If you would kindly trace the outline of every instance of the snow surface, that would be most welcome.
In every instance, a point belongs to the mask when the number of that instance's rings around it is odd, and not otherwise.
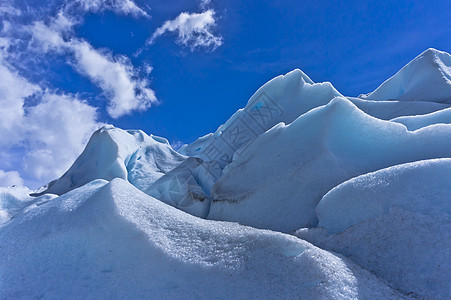
[[[395,288],[422,298],[435,299],[451,299],[451,287],[449,283],[451,276],[451,221],[451,158],[415,162],[392,167],[357,177],[335,187],[323,197],[317,207],[320,229],[304,229],[297,232],[297,236],[304,238],[323,248],[341,253],[385,280]]]
[[[400,123],[405,125],[408,129],[408,130],[412,131],[428,126],[436,124],[451,124],[451,108],[449,108],[423,115],[408,116],[398,117],[391,120],[391,121]]]
[[[42,205],[27,207],[27,212],[5,225],[0,232],[0,298],[73,298],[82,299],[197,298],[245,298],[372,299],[398,299],[402,297],[375,277],[347,259],[320,249],[292,236],[233,224],[203,220],[175,209],[143,193],[122,179],[115,179],[109,183],[103,180],[96,180]]]
[[[32,203],[36,203],[40,204],[48,201],[52,199],[57,197],[57,195],[50,194],[46,194],[40,197],[31,197],[30,195],[31,191],[26,187],[14,186],[12,187],[0,187],[0,227],[4,224],[8,223],[15,215],[17,213]]]
[[[314,109],[301,116],[289,125],[280,124],[259,137],[252,145],[235,157],[234,161],[224,169],[224,175],[212,188],[212,202],[208,218],[218,220],[236,221],[250,226],[288,232],[293,231],[301,227],[311,227],[317,224],[315,209],[321,198],[333,187],[353,177],[397,164],[432,158],[451,157],[451,125],[435,125],[413,132],[408,131],[404,125],[374,118],[362,112],[346,98],[338,97],[325,106]]]
[[[425,215],[419,212],[413,212],[393,206],[388,213],[352,226],[340,233],[329,235],[323,228],[302,229],[296,232],[297,236],[310,242],[323,249],[340,253],[380,278],[386,280],[391,287],[417,299],[451,299],[451,291],[449,283],[451,269],[450,253],[451,245],[450,239],[451,225],[449,215]]]
[[[268,82],[253,95],[244,108],[239,110],[218,130],[182,147],[177,154],[165,139],[136,130],[122,130],[108,125],[94,133],[84,151],[65,174],[37,191],[22,187],[0,188],[0,299],[59,298],[97,299],[102,298],[214,298],[389,299],[394,298],[451,299],[451,247],[451,141],[450,54],[429,48],[372,93],[358,98],[344,97],[329,83],[315,83],[299,69]],[[278,232],[263,229],[294,233],[297,237]]]
[[[280,122],[290,123],[300,115],[318,106],[326,104],[335,97],[342,95],[329,83],[315,83],[300,70],[296,69],[283,76],[279,76],[271,80],[261,87],[249,100],[245,108],[239,110],[224,124],[219,127],[215,133],[204,136],[191,144],[181,148],[179,152],[185,155],[198,157],[207,162],[214,162],[214,167],[206,166],[207,173],[202,176],[206,181],[205,187],[209,189],[214,182],[221,176],[221,170],[232,161],[234,153],[241,148],[247,146],[261,134]]]
[[[451,54],[431,48],[421,54],[405,66],[392,77],[379,86],[375,91],[366,95],[359,95],[362,99],[379,100],[422,101],[445,103],[451,104]]]
[[[367,100],[351,97],[346,97],[360,109],[371,116],[384,120],[394,119],[400,117],[414,116],[427,114],[450,108],[451,104],[438,103],[423,101],[385,101]]]
[[[340,233],[351,226],[371,218],[375,218],[388,212],[391,207],[395,206],[402,209],[429,215],[444,214],[451,216],[451,171],[451,158],[420,161],[391,167],[356,177],[337,186],[328,192],[321,200],[316,209],[319,222],[318,226],[324,228],[330,233]]]

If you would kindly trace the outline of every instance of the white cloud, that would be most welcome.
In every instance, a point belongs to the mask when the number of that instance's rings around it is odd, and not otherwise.
[[[214,17],[215,12],[211,9],[201,13],[191,13],[183,12],[173,20],[166,21],[161,27],[157,28],[147,43],[151,44],[154,43],[155,39],[167,32],[177,32],[177,42],[185,46],[189,46],[192,51],[197,47],[209,47],[213,50],[222,45],[222,37],[216,36],[211,32],[212,28],[216,25],[216,21]]]
[[[78,0],[72,3],[80,5],[83,10],[91,12],[98,12],[106,10],[110,10],[118,14],[130,15],[137,16],[144,16],[148,17],[148,14],[144,10],[137,6],[135,2],[131,0]]]
[[[86,76],[94,83],[100,87],[109,101],[107,111],[111,117],[116,118],[129,114],[135,111],[142,111],[147,109],[153,104],[157,104],[158,102],[153,90],[148,87],[148,83],[146,79],[139,78],[129,59],[124,56],[118,56],[114,57],[106,51],[102,52],[92,47],[88,42],[78,39],[73,39],[66,42],[61,36],[71,28],[70,21],[62,15],[61,15],[48,26],[41,22],[36,22],[27,29],[32,35],[32,48],[40,47],[41,50],[45,52],[52,50],[60,53],[67,52],[73,55],[75,59],[71,64],[82,74]]]
[[[19,185],[23,184],[20,174],[25,178],[27,184],[34,186],[58,177],[62,174],[81,152],[92,132],[103,124],[97,123],[97,113],[95,108],[71,95],[58,95],[48,91],[44,91],[38,86],[30,82],[19,74],[14,68],[6,63],[3,59],[2,51],[0,51],[0,169],[0,186],[5,186],[13,184]],[[39,98],[39,104],[29,107],[24,106],[26,98],[33,95]],[[7,172],[3,171],[5,167],[11,171]]]
[[[35,22],[32,27],[32,39],[31,41],[34,47],[36,46],[40,48],[45,52],[47,52],[50,50],[54,50],[60,52],[66,47],[66,43],[59,32],[47,26],[41,22]]]
[[[0,170],[0,187],[7,187],[9,186],[16,185],[20,186],[24,184],[24,182],[20,175],[17,171],[12,171],[6,172],[2,170]]]
[[[154,91],[148,88],[148,82],[143,79],[135,79],[136,72],[128,59],[122,56],[115,59],[94,49],[91,45],[84,41],[76,41],[71,43],[70,47],[74,52],[76,59],[76,68],[82,73],[88,76],[94,82],[100,86],[110,101],[107,111],[111,117],[116,118],[130,113],[134,111],[142,111],[147,109],[153,104],[157,103]]]
[[[42,100],[39,104],[28,109],[25,121],[24,136],[27,145],[26,154],[23,160],[23,168],[26,173],[39,180],[49,180],[54,179],[62,175],[65,170],[72,164],[76,157],[80,154],[92,133],[102,125],[96,121],[97,117],[96,109],[85,102],[71,95],[59,95],[46,92],[43,96]]]
[[[38,86],[30,83],[24,78],[19,75],[17,71],[13,70],[3,59],[1,51],[0,53],[0,117],[0,147],[12,144],[16,142],[20,139],[21,132],[19,129],[20,125],[23,121],[24,115],[24,108],[23,110],[24,99],[29,96],[40,90]]]
[[[0,1],[0,16],[5,15],[19,16],[21,15],[21,11],[13,6],[12,4],[7,2],[9,1]]]

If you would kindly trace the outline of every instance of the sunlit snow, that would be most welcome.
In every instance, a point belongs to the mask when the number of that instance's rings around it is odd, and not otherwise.
[[[127,130],[106,126],[95,132],[83,152],[65,174],[36,191],[16,186],[0,189],[0,299],[58,298],[179,299],[185,298],[370,299],[451,299],[451,293],[451,79],[451,55],[429,48],[371,93],[356,98],[343,96],[331,83],[316,83],[298,69],[275,78],[264,85],[223,126],[175,152],[166,139],[136,130]]]

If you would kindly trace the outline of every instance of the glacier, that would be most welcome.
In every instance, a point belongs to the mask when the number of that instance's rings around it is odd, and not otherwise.
[[[272,79],[256,91],[249,101],[216,130],[175,151],[166,139],[138,130],[123,130],[109,125],[95,131],[84,150],[65,174],[35,191],[16,186],[0,188],[0,299],[51,298],[191,298],[412,299],[451,299],[451,220],[451,56],[443,51],[427,49],[371,93],[350,97],[343,95],[330,82],[315,83],[300,68]]]
[[[319,228],[301,229],[296,235],[324,248],[344,254],[376,275],[389,281],[403,292],[433,299],[439,299],[450,294],[451,262],[450,250],[451,212],[451,158],[419,161],[395,166],[356,177],[335,187],[322,198],[316,209],[319,220]]]
[[[111,180],[115,178],[120,178],[128,180],[138,187],[144,188],[151,184],[185,160],[186,158],[173,150],[167,140],[159,137],[149,136],[142,131],[138,130],[130,130],[126,131],[110,126],[104,126],[93,134],[84,150],[67,172],[60,178],[50,183],[39,191],[36,195],[51,193],[60,195],[90,182],[95,179],[100,179]]]
[[[141,298],[209,298],[216,294],[222,298],[247,297],[294,298],[300,297],[315,298],[319,296],[331,299],[353,299],[357,297],[372,298],[399,299],[401,294],[393,290],[375,276],[343,257],[320,249],[302,240],[289,235],[255,229],[236,224],[218,222],[200,219],[173,208],[143,193],[122,179],[116,178],[110,182],[98,179],[53,200],[40,205],[34,204],[27,208],[27,212],[16,218],[0,231],[1,298],[59,298],[63,295],[72,295],[77,299],[98,298],[136,299]]]
[[[427,127],[411,133],[401,124],[377,119],[365,114],[345,98],[335,98],[325,106],[314,109],[303,115],[287,126],[280,124],[264,134],[237,157],[235,161],[227,166],[223,175],[213,187],[213,198],[209,218],[220,220],[231,220],[255,227],[287,232],[293,231],[298,228],[315,226],[317,222],[315,209],[322,196],[339,183],[356,176],[397,164],[431,158],[451,157],[451,125],[437,125],[436,128]],[[264,171],[271,170],[271,177]]]

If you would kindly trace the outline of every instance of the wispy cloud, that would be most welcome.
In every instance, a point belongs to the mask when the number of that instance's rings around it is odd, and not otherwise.
[[[1,1],[0,4],[0,16],[5,15],[21,16],[21,11],[13,6],[12,4],[7,1]]]
[[[116,118],[130,113],[134,111],[142,111],[147,109],[153,104],[158,102],[153,90],[149,88],[147,80],[143,79],[136,79],[136,72],[127,57],[121,56],[114,58],[106,53],[102,53],[95,49],[85,41],[76,41],[70,43],[69,48],[74,52],[76,60],[76,67],[82,74],[86,74],[91,80],[101,87],[110,101],[107,111],[111,117]]]
[[[35,8],[31,7],[25,11],[16,8],[9,2],[0,0],[0,15],[4,17],[0,25],[0,124],[0,186],[27,184],[32,187],[36,187],[43,183],[61,176],[80,153],[94,130],[103,125],[99,120],[97,109],[77,95],[61,92],[46,88],[45,82],[35,82],[29,79],[30,69],[23,65],[22,60],[30,61],[38,66],[40,61],[45,62],[56,55],[63,58],[80,73],[102,89],[108,102],[107,111],[114,118],[139,110],[144,110],[157,101],[154,92],[148,87],[148,83],[125,56],[115,55],[105,49],[95,49],[86,41],[75,36],[74,27],[82,22],[81,18],[84,13],[111,10],[118,14],[137,16],[149,16],[131,0],[102,1],[98,0],[66,2],[54,17],[49,16],[50,11],[49,7]],[[24,19],[29,24],[23,26]]]
[[[149,88],[147,80],[138,76],[138,70],[135,69],[128,58],[124,56],[114,56],[106,50],[101,50],[95,49],[86,41],[79,39],[73,38],[67,41],[63,38],[63,34],[70,29],[70,21],[61,15],[48,25],[41,22],[36,22],[27,28],[32,35],[31,48],[35,49],[40,47],[43,52],[54,51],[58,53],[66,53],[72,55],[73,59],[69,62],[79,73],[84,75],[103,90],[104,94],[109,101],[107,111],[111,117],[116,118],[129,114],[135,111],[142,111],[147,109],[158,102],[153,90]]]
[[[149,15],[132,0],[76,0],[68,3],[65,9],[67,11],[71,9],[79,9],[83,10],[87,12],[100,12],[108,10],[115,12],[117,14],[130,15],[138,17],[139,16],[149,17]]]
[[[177,34],[177,42],[182,45],[189,47],[193,51],[195,48],[200,47],[210,48],[214,50],[222,44],[223,40],[221,36],[214,35],[212,31],[216,24],[215,13],[213,10],[208,10],[201,13],[190,13],[184,12],[177,16],[175,19],[166,21],[161,27],[157,28],[148,41],[147,44],[153,44],[158,37],[168,32],[175,33]]]
[[[210,5],[211,1],[212,0],[201,0],[200,5],[201,9],[205,9]]]

